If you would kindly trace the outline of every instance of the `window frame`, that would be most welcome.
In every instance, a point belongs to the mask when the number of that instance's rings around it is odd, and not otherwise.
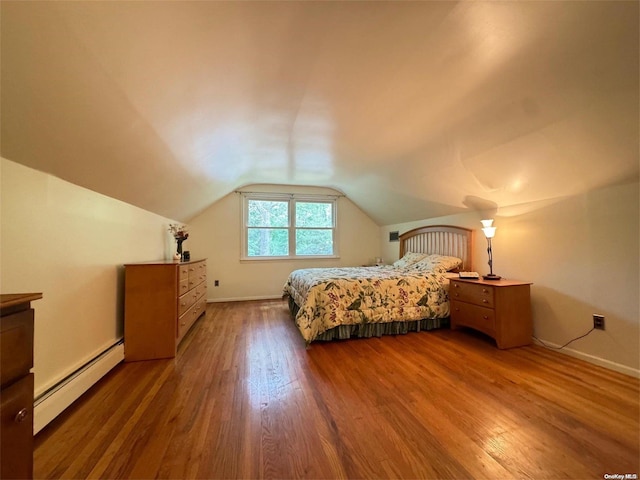
[[[337,245],[338,231],[338,224],[337,217],[338,213],[337,202],[338,197],[330,195],[292,194],[260,192],[239,192],[241,197],[241,250],[240,261],[258,261],[320,259],[331,259],[340,258]],[[288,232],[288,246],[289,254],[285,256],[248,256],[248,240],[249,232],[248,217],[248,206],[250,200],[288,202],[288,227],[273,227],[277,228],[286,228]],[[296,232],[298,228],[296,224],[296,205],[298,203],[326,203],[331,204],[332,212],[332,227],[299,227],[300,230],[332,230],[332,237],[333,253],[329,255],[296,255]]]

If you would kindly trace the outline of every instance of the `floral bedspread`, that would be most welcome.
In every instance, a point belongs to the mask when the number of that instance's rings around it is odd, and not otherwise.
[[[299,308],[295,322],[303,337],[308,343],[327,330],[339,325],[369,323],[381,323],[395,321],[410,321],[428,318],[445,318],[449,316],[449,305],[445,274],[439,271],[427,272],[413,272],[388,266],[376,267],[324,268],[299,269],[291,273],[284,287],[284,294],[291,296]]]

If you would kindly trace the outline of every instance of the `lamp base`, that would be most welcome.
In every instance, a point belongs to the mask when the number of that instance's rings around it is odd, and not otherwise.
[[[501,278],[502,277],[494,274],[483,275],[483,279],[488,280],[500,280]]]

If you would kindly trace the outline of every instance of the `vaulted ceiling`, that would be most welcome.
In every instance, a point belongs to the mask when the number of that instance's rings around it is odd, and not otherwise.
[[[326,186],[339,189],[381,225],[452,214],[486,205],[502,207],[549,200],[639,178],[639,5],[637,1],[473,2],[188,2],[17,2],[1,1],[1,156],[171,218],[185,221],[238,187],[256,183]]]

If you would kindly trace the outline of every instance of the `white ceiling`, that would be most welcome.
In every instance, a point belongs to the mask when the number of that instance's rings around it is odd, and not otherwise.
[[[453,2],[18,2],[1,1],[1,48],[2,156],[171,218],[185,221],[237,187],[255,183],[328,186],[342,191],[381,225],[458,213],[482,205],[512,206],[576,194],[606,185],[639,180],[639,5],[637,1]]]

